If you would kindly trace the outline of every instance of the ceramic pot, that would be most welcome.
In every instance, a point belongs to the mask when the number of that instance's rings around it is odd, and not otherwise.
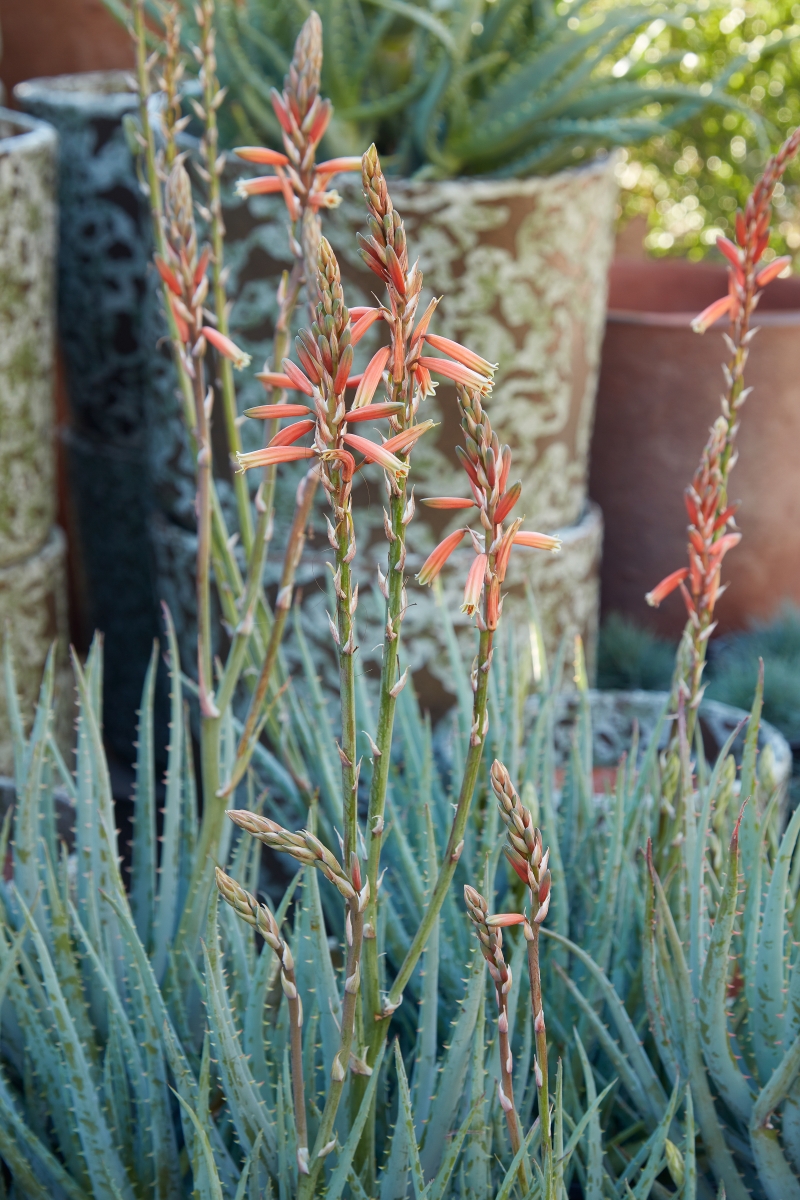
[[[692,317],[727,290],[727,276],[723,268],[682,262],[619,260],[613,265],[592,451],[590,493],[603,509],[606,525],[602,572],[602,611],[619,611],[667,636],[676,637],[684,626],[685,610],[677,592],[656,611],[644,604],[645,592],[686,561],[686,516],[682,495],[697,466],[709,428],[719,412],[719,398],[724,382],[720,365],[726,356],[724,320],[700,337],[689,328]],[[716,605],[721,631],[744,627],[751,619],[770,617],[786,599],[800,602],[800,490],[797,485],[796,447],[800,441],[800,279],[777,280],[765,291],[754,320],[759,330],[750,347],[746,383],[754,388],[742,411],[738,461],[731,477],[730,496],[742,502],[736,518],[744,539],[724,560],[723,580],[731,585]]]
[[[158,634],[158,612],[147,527],[151,500],[145,404],[152,380],[156,333],[150,265],[151,230],[148,204],[140,189],[123,122],[139,103],[122,71],[32,79],[14,88],[19,105],[54,125],[59,135],[59,329],[65,367],[69,431],[65,449],[76,514],[73,549],[83,586],[76,590],[86,598],[84,611],[78,614],[78,625],[89,634],[95,627],[105,634],[106,669],[104,707],[106,736],[118,753],[129,755],[135,732],[135,713],[154,635]]]
[[[54,640],[57,646],[57,735],[67,745],[72,696],[67,671],[67,620],[64,534],[53,525],[56,510],[54,376],[56,205],[56,136],[51,127],[22,114],[0,108],[0,426],[0,630],[7,630],[16,665],[16,682],[25,714],[34,707],[47,654]],[[0,690],[0,774],[12,769],[13,759],[4,688]]]

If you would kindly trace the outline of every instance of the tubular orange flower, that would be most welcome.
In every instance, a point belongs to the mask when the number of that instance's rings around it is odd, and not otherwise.
[[[688,568],[682,568],[673,572],[660,582],[651,592],[647,593],[645,598],[648,604],[653,607],[658,607],[662,601],[684,582],[689,573]]]
[[[353,409],[358,409],[369,405],[376,390],[390,355],[390,347],[382,347],[373,357],[364,372],[353,402]]]
[[[716,240],[717,247],[731,263],[735,268],[741,268],[741,256],[739,250],[735,244],[722,235],[719,235]]]
[[[524,915],[515,913],[502,913],[489,916],[486,921],[487,926],[494,928],[503,927],[508,927],[524,923],[526,919]],[[524,882],[528,883],[527,870],[524,878]]]
[[[366,438],[355,434],[345,433],[342,439],[354,449],[362,453],[367,460],[381,466],[392,474],[401,475],[406,475],[408,471],[408,466],[390,452]]]
[[[380,419],[396,415],[403,410],[405,406],[402,402],[384,402],[386,403],[370,404],[356,410],[351,410],[345,414],[345,419],[348,424]]]
[[[201,331],[209,343],[222,355],[232,361],[234,368],[240,371],[251,363],[251,356],[241,349],[229,338],[211,326],[203,326]]]
[[[692,321],[691,325],[694,332],[703,333],[721,317],[731,310],[733,298],[730,294],[714,302],[705,309]]]
[[[294,390],[294,385],[288,375],[276,372],[264,371],[256,374],[255,378],[259,380],[265,388],[271,388],[283,390]]]
[[[267,147],[246,146],[235,148],[234,153],[240,158],[248,162],[261,165],[284,166],[288,164],[289,160],[285,154]]]
[[[310,382],[300,369],[288,359],[284,359],[282,364],[286,375],[289,378],[291,387],[313,397],[314,391]]]
[[[483,392],[489,390],[490,385],[487,379],[459,363],[439,358],[421,357],[418,361],[418,367],[429,372]]]
[[[466,347],[448,338],[438,335],[424,333],[424,340],[430,345],[469,369],[488,378],[492,378],[496,369],[497,364],[492,364]]]
[[[430,508],[435,509],[448,510],[467,509],[475,506],[475,501],[472,499],[452,497],[433,497],[422,499],[421,503]]]
[[[184,344],[188,342],[190,334],[188,324],[186,320],[181,314],[171,296],[170,303],[180,339]]]
[[[763,287],[778,277],[786,267],[791,265],[792,261],[791,256],[782,256],[774,260],[767,266],[760,271],[756,277],[755,282],[757,287]]]
[[[246,453],[237,453],[236,457],[241,471],[245,471],[249,469],[315,457],[317,452],[311,448],[302,448],[291,446],[266,447],[257,451]]]
[[[561,548],[561,541],[558,537],[535,532],[524,531],[520,531],[514,534],[513,540],[515,544],[531,548],[544,550],[554,552],[558,552]]]
[[[369,328],[378,320],[383,318],[385,312],[380,308],[368,308],[357,310],[351,310],[351,320],[355,322],[351,328],[351,344],[357,344]],[[360,313],[358,317],[353,316],[356,312]]]
[[[488,558],[487,554],[478,554],[470,567],[466,582],[462,607],[462,611],[471,616],[479,605],[484,585]]]
[[[275,194],[284,190],[284,181],[277,175],[238,180],[235,189],[237,196],[243,199],[256,195]]]
[[[721,559],[728,551],[738,545],[742,536],[740,532],[733,532],[725,535],[717,541],[712,543],[709,549],[709,557]]]
[[[439,302],[439,298],[433,298],[429,303],[413,332],[412,337],[412,345],[424,337]]]
[[[245,411],[244,415],[250,418],[267,420],[303,416],[307,416],[309,412],[308,406],[301,404],[276,404],[263,405],[250,408]]]
[[[384,443],[383,448],[394,453],[399,453],[410,449],[422,435],[436,424],[431,420],[427,420],[390,438]]]
[[[290,445],[312,430],[316,426],[316,421],[312,419],[298,421],[280,431],[273,437],[269,443],[269,447],[277,447]]]
[[[360,156],[344,156],[324,161],[316,165],[316,173],[319,175],[331,175],[342,172],[361,171],[362,160]]]
[[[517,482],[504,494],[499,502],[495,511],[495,519],[497,523],[502,523],[516,504],[521,494],[521,482]],[[504,481],[501,477],[500,486],[502,492]]]
[[[433,550],[426,560],[416,577],[421,585],[431,584],[438,575],[446,561],[463,540],[467,532],[464,527],[450,534]]]
[[[154,262],[162,280],[173,293],[178,296],[182,296],[182,291],[180,283],[174,273],[164,260],[159,255],[154,255]]]

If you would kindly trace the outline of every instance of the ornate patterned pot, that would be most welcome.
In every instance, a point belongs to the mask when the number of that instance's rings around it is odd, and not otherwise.
[[[0,108],[0,432],[0,632],[7,626],[17,667],[17,684],[26,712],[35,702],[44,663],[52,641],[59,641],[60,722],[68,721],[70,689],[64,678],[67,639],[64,536],[54,525],[56,504],[54,378],[56,207],[56,135],[50,127],[19,113]],[[0,773],[11,768],[12,756],[4,688],[0,690]]]
[[[59,330],[64,357],[69,416],[65,447],[75,526],[70,529],[72,562],[79,577],[76,593],[85,599],[84,610],[77,614],[77,627],[85,637],[98,627],[105,635],[105,732],[112,745],[123,755],[129,752],[134,736],[136,711],[152,642],[158,631],[156,590],[152,569],[147,523],[151,503],[145,407],[152,380],[156,331],[150,275],[150,220],[122,123],[138,104],[122,72],[95,72],[28,81],[15,87],[15,97],[23,108],[55,125],[59,135]]]

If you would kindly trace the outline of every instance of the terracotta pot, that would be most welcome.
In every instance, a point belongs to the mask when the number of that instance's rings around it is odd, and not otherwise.
[[[0,0],[0,26],[2,30],[2,57],[0,61],[0,76],[10,93],[19,81],[41,76],[52,76],[72,72],[132,67],[134,62],[133,46],[127,29],[108,12],[101,0],[23,0]]]
[[[669,637],[680,634],[686,611],[677,592],[657,610],[649,609],[643,597],[660,579],[686,562],[686,513],[681,497],[698,463],[709,427],[719,412],[719,399],[724,383],[720,365],[726,355],[723,321],[701,336],[691,332],[690,319],[727,289],[725,269],[676,261],[619,261],[613,263],[591,459],[590,492],[603,509],[606,525],[602,570],[602,611],[619,611]],[[800,279],[777,280],[766,291],[757,311],[758,334],[752,343],[746,381],[754,390],[743,408],[738,461],[731,478],[731,497],[742,501],[737,518],[744,541],[725,558],[723,579],[731,584],[716,606],[721,630],[741,628],[753,618],[771,616],[786,598],[800,603],[800,501],[796,448],[800,441]]]

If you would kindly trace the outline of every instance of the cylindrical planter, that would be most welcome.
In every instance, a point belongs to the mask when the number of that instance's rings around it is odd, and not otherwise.
[[[680,634],[686,615],[679,594],[652,611],[643,596],[666,575],[686,562],[686,516],[682,496],[695,471],[711,425],[718,413],[724,382],[720,365],[727,356],[722,321],[701,337],[690,330],[691,318],[727,290],[727,274],[723,268],[681,262],[620,260],[613,265],[592,451],[590,493],[603,509],[606,525],[602,572],[602,609],[625,614],[669,637]],[[730,496],[742,502],[736,517],[744,539],[725,559],[722,580],[731,584],[716,606],[721,630],[740,628],[754,618],[771,616],[786,598],[800,603],[800,490],[797,483],[796,447],[800,439],[800,279],[777,280],[765,291],[754,321],[760,328],[750,347],[745,384],[754,387],[742,411],[738,461],[731,477]]]
[[[155,337],[150,259],[151,233],[148,203],[141,191],[123,122],[138,106],[123,72],[96,72],[24,82],[14,90],[21,107],[55,125],[59,135],[59,200],[61,215],[59,254],[59,328],[65,366],[70,428],[66,446],[67,473],[72,485],[75,520],[73,551],[81,578],[77,593],[86,599],[78,624],[88,635],[95,627],[105,633],[105,733],[117,752],[129,756],[135,732],[135,713],[153,638],[158,632],[157,604],[147,529],[151,501],[146,404],[152,381]]]
[[[53,525],[56,510],[54,374],[55,326],[55,262],[57,223],[56,186],[56,135],[50,127],[19,113],[0,108],[0,276],[2,280],[0,311],[0,632],[7,629],[15,661],[17,683],[26,722],[35,705],[45,661],[52,642],[57,642],[57,677],[56,732],[65,747],[68,743],[72,705],[67,666],[67,624],[64,534]],[[0,774],[12,770],[13,757],[4,687],[0,692]]]
[[[0,565],[30,556],[46,542],[55,517],[56,494],[54,440],[55,431],[54,388],[55,262],[57,214],[55,192],[56,135],[50,127],[19,114],[0,108],[0,272],[3,278],[0,310]]]
[[[0,567],[0,629],[8,628],[14,657],[17,689],[27,729],[36,704],[46,658],[52,644],[57,643],[56,678],[56,736],[65,749],[71,745],[72,681],[66,653],[67,639],[66,582],[66,544],[63,532],[53,525],[44,546],[28,557]],[[13,751],[10,733],[5,688],[0,690],[0,775],[13,773]]]

